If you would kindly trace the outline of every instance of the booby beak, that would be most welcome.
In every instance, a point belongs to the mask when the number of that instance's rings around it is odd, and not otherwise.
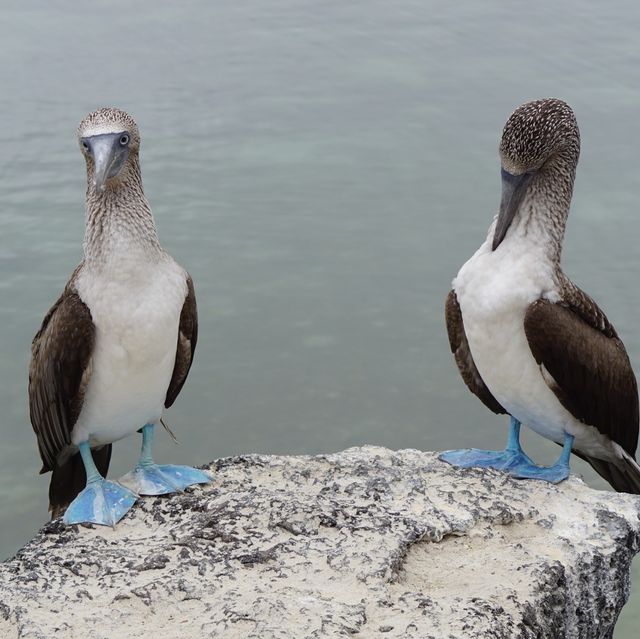
[[[495,228],[492,246],[492,250],[496,250],[503,240],[511,224],[526,193],[530,181],[533,176],[533,172],[527,172],[517,175],[512,174],[501,168],[502,193],[499,214]]]
[[[116,176],[119,172],[124,164],[129,152],[128,145],[129,136],[125,132],[102,134],[83,138],[82,142],[87,145],[94,161],[94,187],[100,191],[104,191],[107,180]],[[127,144],[122,144],[123,136],[126,136]]]

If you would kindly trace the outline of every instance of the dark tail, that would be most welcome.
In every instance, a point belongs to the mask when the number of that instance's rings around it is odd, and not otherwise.
[[[627,453],[623,451],[623,457],[617,465],[612,463],[584,455],[580,455],[593,467],[595,471],[605,479],[616,491],[634,494],[640,494],[640,467],[633,457]]]
[[[49,490],[49,509],[52,519],[62,515],[70,503],[84,488],[86,484],[86,474],[80,453],[78,452],[70,457],[64,462],[53,469]],[[107,474],[110,461],[112,446],[109,444],[98,449],[92,449],[92,455],[97,468],[103,477]]]

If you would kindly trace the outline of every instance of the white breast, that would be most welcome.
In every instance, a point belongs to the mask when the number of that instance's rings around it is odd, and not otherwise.
[[[154,423],[160,419],[175,360],[180,315],[187,292],[185,271],[168,256],[164,256],[160,261],[152,263],[134,260],[122,261],[99,271],[83,270],[78,277],[77,288],[79,295],[90,310],[96,330],[96,336],[91,375],[80,416],[71,437],[76,444],[88,438],[92,444],[113,442],[134,432],[147,423]]]
[[[541,435],[555,442],[563,443],[565,432],[576,436],[576,448],[599,457],[608,459],[611,455],[610,445],[597,433],[595,428],[586,426],[577,420],[565,409],[545,382],[539,367],[531,353],[524,329],[524,317],[529,304],[540,298],[558,301],[553,267],[542,251],[534,245],[511,240],[492,252],[490,242],[485,242],[469,261],[464,264],[453,283],[463,317],[464,327],[474,361],[482,378],[493,395],[509,413]]]

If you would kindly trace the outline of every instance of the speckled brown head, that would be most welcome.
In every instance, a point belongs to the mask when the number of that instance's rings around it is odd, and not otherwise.
[[[494,251],[503,240],[522,202],[533,177],[538,173],[545,171],[565,171],[573,176],[579,155],[580,145],[580,137],[577,122],[573,111],[564,101],[553,98],[547,98],[526,103],[517,108],[508,119],[505,125],[499,149],[502,167],[502,198],[492,246]]]
[[[505,124],[499,149],[503,169],[514,175],[518,175],[525,172],[539,170],[546,162],[557,154],[563,152],[578,156],[580,145],[579,129],[573,111],[563,100],[549,98],[526,103],[515,110]]]
[[[109,107],[100,109],[89,114],[80,122],[77,133],[79,143],[87,164],[89,187],[101,193],[108,188],[114,188],[132,173],[140,173],[137,160],[140,143],[140,138],[137,125],[131,116],[120,109]]]

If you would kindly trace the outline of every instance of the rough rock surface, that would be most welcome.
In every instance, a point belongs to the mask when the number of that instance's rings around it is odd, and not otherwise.
[[[438,460],[435,453],[365,447],[325,456],[307,457],[248,456],[220,460],[211,465],[215,481],[209,486],[168,498],[145,498],[114,529],[64,526],[58,521],[49,524],[13,558],[0,566],[0,636],[4,638],[182,638],[186,637],[263,638],[375,637],[386,638],[610,638],[618,614],[629,594],[629,564],[639,545],[640,499],[631,496],[591,490],[575,477],[557,487],[538,482],[513,480],[498,472],[454,469]]]

